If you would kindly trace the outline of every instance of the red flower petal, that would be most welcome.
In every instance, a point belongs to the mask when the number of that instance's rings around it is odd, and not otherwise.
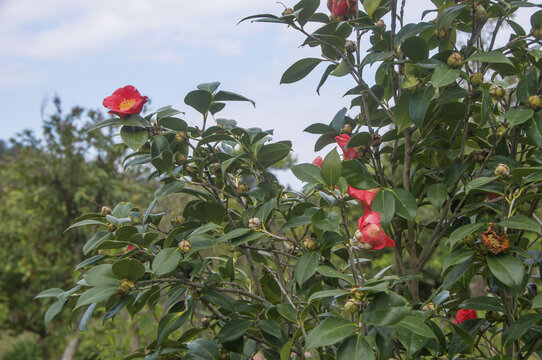
[[[313,160],[312,164],[313,164],[320,168],[321,169],[323,164],[323,160],[321,156],[318,156]]]
[[[456,317],[457,318],[452,321],[456,324],[460,324],[467,320],[476,319],[477,315],[476,311],[469,309],[461,309],[457,312]]]
[[[350,186],[348,186],[348,194],[349,194],[354,198],[360,201],[364,208],[365,212],[369,211],[370,213],[372,203],[376,195],[376,189],[364,190],[360,190]]]
[[[115,114],[122,118],[132,114],[139,114],[147,100],[147,96],[142,96],[137,89],[130,85],[117,89],[111,96],[104,98],[103,103],[104,107],[110,109],[109,113]]]
[[[335,137],[335,140],[341,149],[343,153],[344,160],[350,160],[358,158],[358,152],[354,149],[344,149],[351,138],[349,135],[345,134],[341,134],[341,135]]]

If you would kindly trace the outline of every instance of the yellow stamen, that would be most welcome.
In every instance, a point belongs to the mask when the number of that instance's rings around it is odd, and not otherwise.
[[[135,106],[136,100],[134,99],[124,99],[119,105],[119,109],[122,110],[126,110],[130,109],[134,104]]]

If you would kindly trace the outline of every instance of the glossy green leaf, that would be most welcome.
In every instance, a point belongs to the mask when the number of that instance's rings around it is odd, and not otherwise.
[[[534,232],[538,234],[542,235],[541,227],[538,223],[533,220],[522,214],[518,214],[511,217],[502,221],[498,225],[501,227],[505,227],[513,229],[528,231]]]
[[[100,286],[98,287],[94,287],[90,288],[80,295],[75,308],[76,309],[82,306],[100,302],[108,299],[119,290],[117,286]]]
[[[318,58],[307,58],[298,61],[286,70],[281,79],[280,84],[284,83],[287,84],[296,82],[302,79],[308,75],[322,60]]]
[[[278,142],[273,144],[265,145],[258,151],[257,158],[261,165],[267,168],[271,166],[285,158],[289,154],[291,150],[291,143]]]
[[[430,203],[438,209],[441,209],[445,202],[448,196],[447,187],[444,183],[437,183],[429,186],[427,193],[428,199]]]
[[[411,315],[407,315],[396,325],[421,336],[429,338],[436,338],[435,334],[429,326],[421,319],[417,316]]]
[[[297,315],[295,310],[290,304],[286,303],[282,303],[277,305],[277,309],[280,315],[282,316],[286,319],[293,323],[297,323]]]
[[[450,248],[453,248],[456,243],[466,237],[484,227],[484,224],[480,223],[473,223],[475,224],[471,224],[465,225],[453,231],[450,236],[448,240],[448,242],[450,246]]]
[[[312,251],[304,254],[298,259],[295,266],[294,273],[296,280],[301,287],[304,282],[314,275],[318,266],[319,256],[317,252]]]
[[[316,166],[312,164],[299,164],[292,167],[291,169],[294,175],[300,180],[307,183],[312,184],[320,184],[325,183],[320,173],[320,169]]]
[[[451,83],[456,81],[460,74],[460,69],[453,69],[449,67],[449,66],[445,64],[441,64],[435,69],[431,78],[431,81],[434,87],[437,88],[445,86]]]
[[[432,86],[426,85],[417,90],[410,98],[409,103],[409,114],[411,119],[413,123],[419,127],[421,127],[430,102],[435,93],[435,88]]]
[[[404,298],[394,293],[378,293],[373,299],[362,316],[363,320],[368,324],[380,326],[389,326],[397,323],[407,316],[410,312],[410,308]]]
[[[537,294],[533,300],[532,303],[532,307],[533,309],[538,308],[542,308],[542,292],[538,294]]]
[[[218,339],[220,343],[226,343],[234,341],[242,337],[245,333],[250,327],[252,323],[250,320],[242,319],[233,319],[226,323],[220,330],[218,335]]]
[[[417,212],[417,204],[416,200],[413,195],[409,191],[405,189],[398,188],[390,191],[394,194],[395,211],[397,214],[405,219],[413,222],[415,220]]]
[[[478,189],[489,183],[490,183],[499,178],[499,177],[495,176],[493,177],[482,177],[476,178],[471,181],[465,186],[465,190],[467,194],[471,191],[475,189]]]
[[[520,316],[518,320],[511,324],[509,328],[505,330],[502,334],[502,342],[504,348],[511,344],[517,339],[521,337],[524,333],[531,329],[538,321],[542,320],[542,314],[525,314]]]
[[[372,347],[366,339],[362,334],[357,334],[359,335],[354,335],[346,339],[340,346],[337,352],[337,360],[375,360],[376,358]]]
[[[347,275],[341,273],[328,266],[319,266],[316,271],[320,274],[326,277],[337,278],[341,279],[352,285],[356,284],[355,283],[353,279]]]
[[[327,297],[336,297],[345,295],[350,294],[350,292],[342,290],[325,290],[314,293],[309,297],[308,302],[309,303],[310,303],[315,300]]]
[[[486,52],[476,53],[467,58],[467,61],[477,61],[489,63],[498,63],[512,65],[513,67],[513,64],[502,52],[498,51],[489,51],[491,52]]]
[[[469,298],[464,301],[458,306],[463,309],[468,309],[486,311],[496,311],[504,313],[504,308],[502,302],[499,298],[487,296],[481,296],[479,297]]]
[[[140,148],[144,144],[145,144],[148,139],[148,133],[145,128],[128,126],[123,126],[120,131],[121,137],[124,143],[134,151]]]
[[[504,117],[508,120],[511,126],[514,126],[519,125],[524,123],[533,117],[534,113],[535,112],[531,109],[511,109],[504,113]]]
[[[184,102],[202,114],[205,114],[209,109],[213,100],[212,94],[207,91],[203,90],[195,90],[188,93],[185,97]]]
[[[305,350],[312,349],[312,348],[329,346],[338,342],[349,336],[356,331],[356,325],[342,318],[330,317],[326,318],[308,334],[305,344]]]
[[[214,97],[214,101],[244,101],[252,103],[255,108],[255,102],[241,95],[232,92],[226,91],[220,91],[216,93]]]
[[[322,177],[328,186],[333,189],[337,183],[341,175],[342,169],[342,162],[340,157],[335,148],[324,158],[321,173]]]
[[[437,20],[436,27],[438,29],[449,26],[455,18],[457,18],[460,14],[466,7],[465,5],[457,5],[446,8],[444,11],[443,10],[440,14]]]
[[[181,255],[177,247],[173,248],[167,248],[160,251],[153,261],[151,267],[156,276],[161,276],[170,273],[176,269],[181,259]]]
[[[372,210],[377,212],[380,214],[381,222],[384,226],[385,225],[389,224],[393,218],[396,208],[396,202],[395,197],[392,191],[387,190],[383,190],[378,193],[375,197],[372,204]]]
[[[125,278],[131,281],[135,281],[142,277],[145,273],[145,268],[143,264],[139,261],[135,259],[126,258],[116,261],[112,266],[112,272],[119,278],[123,279]]]
[[[405,40],[401,46],[402,50],[407,57],[414,62],[416,62],[427,59],[429,55],[429,49],[427,44],[423,38],[418,36],[414,36]]]
[[[516,291],[521,288],[525,274],[524,266],[520,260],[511,255],[491,256],[493,255],[487,257],[487,261],[489,268],[494,276],[501,282],[508,287]]]
[[[45,327],[48,327],[53,318],[61,312],[63,307],[69,299],[61,299],[57,301],[50,305],[44,316],[44,321]]]
[[[363,0],[362,2],[366,13],[372,18],[373,14],[376,10],[380,6],[381,0]]]
[[[342,162],[342,175],[346,180],[349,185],[357,189],[364,190],[372,189],[380,186],[380,184],[374,180],[373,175],[357,160],[350,160]]]

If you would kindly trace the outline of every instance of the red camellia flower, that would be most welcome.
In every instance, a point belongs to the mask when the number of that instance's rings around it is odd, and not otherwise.
[[[348,194],[354,198],[360,201],[363,207],[366,214],[370,212],[371,212],[371,206],[374,199],[376,195],[377,194],[376,189],[364,190],[360,190],[355,188],[351,186],[348,186]]]
[[[387,236],[382,228],[380,223],[381,219],[379,213],[375,211],[366,214],[360,218],[358,223],[360,231],[362,235],[359,241],[370,246],[369,250],[378,250],[382,249],[386,247],[395,247],[395,243],[392,239]]]
[[[453,321],[454,324],[460,324],[467,320],[476,319],[477,315],[475,310],[467,309],[461,309],[457,312],[456,317]]]
[[[317,156],[313,161],[312,164],[317,166],[317,167],[321,169],[323,164],[323,160],[321,156]]]
[[[134,249],[133,245],[127,245],[126,248],[126,252],[132,251]]]
[[[110,109],[109,113],[117,115],[122,118],[132,114],[139,114],[141,111],[143,106],[147,101],[147,97],[140,95],[139,91],[132,86],[130,85],[117,89],[111,96],[107,97],[103,100],[103,104],[106,108]]]
[[[327,0],[327,6],[331,13],[337,17],[342,16],[348,16],[356,11],[356,4],[357,0]]]
[[[348,142],[351,138],[349,135],[345,134],[341,134],[341,135],[335,137],[335,140],[343,152],[344,160],[350,160],[358,158],[358,153],[355,149],[351,148],[345,150],[345,148]]]

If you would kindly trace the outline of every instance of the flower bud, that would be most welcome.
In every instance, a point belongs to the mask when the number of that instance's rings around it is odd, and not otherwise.
[[[254,217],[250,219],[248,224],[249,228],[254,230],[258,230],[262,229],[262,220],[259,218]]]
[[[437,41],[442,41],[448,38],[448,29],[445,27],[443,27],[438,30],[435,28],[433,31],[433,33]]]
[[[483,74],[479,72],[474,72],[476,73],[471,74],[470,79],[470,83],[473,87],[477,87],[483,84],[484,81]]]
[[[501,319],[501,315],[496,311],[487,311],[485,315],[485,319],[490,323],[494,323],[499,321]]]
[[[356,230],[356,232],[354,234],[354,238],[357,242],[358,241],[363,237],[363,235],[360,230]]]
[[[101,210],[101,215],[104,216],[108,215],[112,213],[112,211],[109,207],[105,206],[103,206]]]
[[[349,124],[344,124],[341,129],[341,134],[346,134],[350,135],[352,132],[352,126]]]
[[[186,172],[193,176],[194,174],[195,176],[198,172],[198,168],[192,165],[186,165],[185,168]]]
[[[481,22],[485,21],[487,15],[485,7],[483,5],[479,5],[476,7],[475,14],[475,20],[479,22]]]
[[[464,58],[459,53],[455,52],[449,56],[447,60],[447,64],[452,68],[458,68],[462,67],[464,60]]]
[[[477,237],[475,234],[471,234],[462,239],[463,244],[470,246],[474,245],[477,239]]]
[[[536,111],[542,107],[542,101],[539,95],[533,95],[528,97],[526,105],[530,108]]]
[[[535,27],[537,28],[532,29],[532,34],[534,38],[538,40],[542,40],[542,26]]]
[[[106,227],[108,232],[112,232],[116,231],[117,227],[113,224],[108,222],[106,225]]]
[[[182,165],[186,163],[187,161],[187,156],[183,154],[179,153],[178,152],[175,156],[175,161],[177,165]]]
[[[182,254],[186,254],[187,253],[191,250],[192,246],[190,242],[184,239],[178,245],[179,250]]]
[[[237,190],[236,190],[239,195],[242,195],[249,191],[250,189],[249,185],[245,184],[240,184],[237,188]]]
[[[353,299],[350,299],[344,304],[343,309],[346,311],[350,313],[353,313],[359,310],[358,309],[357,301]]]
[[[501,86],[497,85],[492,85],[489,90],[490,95],[495,99],[498,100],[500,100],[504,98],[506,94],[506,92]]]
[[[313,237],[306,237],[304,240],[303,244],[304,246],[307,250],[311,250],[315,248],[316,246],[316,242],[311,238]]]
[[[219,359],[221,360],[225,360],[230,359],[230,352],[223,348],[220,348],[219,351]]]
[[[359,247],[366,250],[370,250],[374,247],[369,243],[366,243],[360,242],[360,243]]]
[[[370,145],[375,148],[378,148],[382,142],[382,136],[381,136],[377,134],[372,134],[371,138]]]
[[[291,8],[287,8],[282,12],[282,16],[286,16],[292,14],[293,14],[294,10]]]
[[[477,163],[481,163],[485,161],[489,153],[490,152],[486,149],[479,151],[474,151],[470,154],[471,160]]]
[[[385,31],[386,30],[386,26],[385,22],[381,19],[380,19],[375,22],[375,24],[376,26],[382,29],[382,31]]]
[[[518,206],[518,210],[523,213],[527,213],[531,209],[531,205],[527,202],[523,202]]]
[[[346,40],[345,45],[345,50],[349,53],[355,53],[357,50],[357,46],[355,42],[350,40]]]
[[[179,131],[175,136],[175,140],[179,142],[185,142],[188,137],[188,134],[184,131]]]
[[[500,137],[501,136],[508,130],[507,126],[503,125],[500,125],[496,130],[496,135]]]
[[[125,279],[122,279],[119,285],[119,292],[123,295],[128,294],[134,287],[134,283],[128,279],[124,278]]]
[[[501,163],[496,167],[494,172],[495,176],[500,176],[506,178],[510,176],[510,170],[508,166],[504,164]]]
[[[174,224],[180,224],[185,222],[187,220],[184,217],[179,215],[180,216],[176,216],[173,221]]]

